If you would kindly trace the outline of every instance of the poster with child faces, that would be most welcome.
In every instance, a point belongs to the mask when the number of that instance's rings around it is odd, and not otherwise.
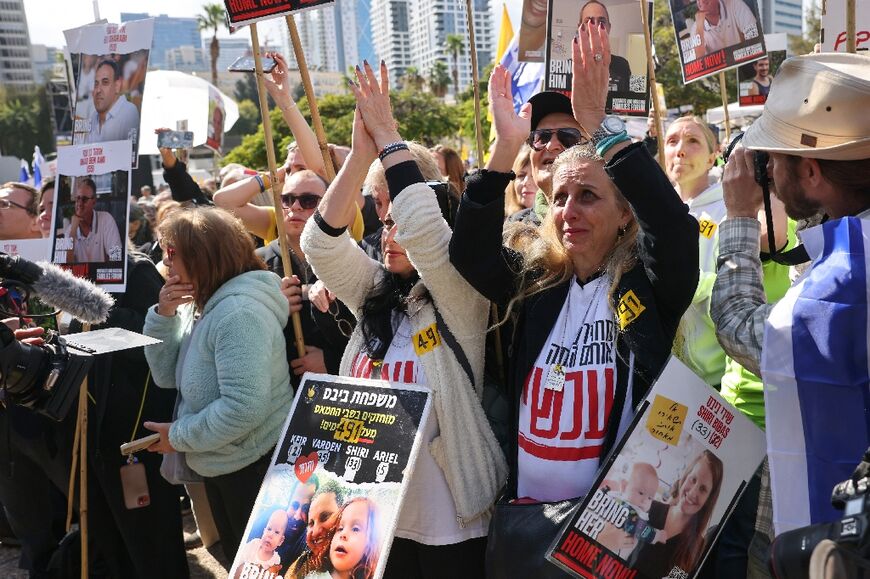
[[[124,292],[126,287],[126,261],[131,179],[130,152],[131,142],[127,140],[87,145],[61,147],[58,151],[53,215],[50,230],[52,262],[100,286],[108,292]]]
[[[639,579],[684,579],[694,577],[718,536],[719,531],[764,457],[766,450],[764,433],[673,356],[635,416],[631,426],[604,463],[590,491],[550,548],[548,559],[575,577],[593,578],[632,577]]]
[[[562,92],[570,96],[572,85],[572,45],[581,22],[607,26],[611,49],[610,76],[610,87],[605,108],[607,112],[632,116],[648,116],[649,91],[646,43],[638,1],[631,0],[550,0],[547,21],[547,49],[543,89]],[[652,3],[646,3],[648,27],[652,20]]]
[[[411,475],[430,407],[430,391],[419,386],[364,379],[339,377],[307,373],[301,383],[252,511],[241,544],[230,569],[229,577],[235,579],[276,579],[293,570],[292,577],[339,576],[348,571],[356,570],[351,576],[375,579],[382,577],[408,480]]]
[[[73,127],[73,145],[105,143],[111,141],[131,140],[131,167],[137,168],[141,113],[149,56],[152,44],[154,20],[147,19],[117,24],[107,23],[93,24],[64,31],[75,92]]]

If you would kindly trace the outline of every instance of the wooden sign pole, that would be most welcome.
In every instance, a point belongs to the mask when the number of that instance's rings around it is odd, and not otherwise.
[[[725,71],[719,71],[719,80],[721,97],[723,105],[725,133],[725,142],[730,144],[731,136],[730,117],[728,105],[729,106],[727,91]]]
[[[856,0],[846,0],[846,51],[850,53],[856,53]]]
[[[320,117],[315,94],[297,28],[292,14],[288,14],[285,18],[299,69],[304,89],[308,102],[312,120],[312,127],[314,131],[323,157],[327,181],[331,183],[335,176],[335,168],[332,163],[325,134]]]
[[[276,175],[276,162],[271,121],[266,96],[263,74],[262,62],[256,22],[249,25],[255,64],[259,103],[263,124],[269,174],[281,257],[285,276],[290,278],[293,274],[285,232],[283,218],[284,212],[281,200],[281,193]],[[300,317],[298,312],[294,312],[291,316],[298,355],[303,357],[306,353],[304,342]],[[332,165],[327,162],[327,169]]]
[[[652,109],[657,142],[658,158],[659,163],[664,171],[664,137],[661,113],[659,105],[658,90],[655,74],[655,65],[652,53],[652,49],[651,38],[648,19],[648,0],[639,0],[640,4],[643,31],[644,33],[647,61],[648,79],[652,104]]]

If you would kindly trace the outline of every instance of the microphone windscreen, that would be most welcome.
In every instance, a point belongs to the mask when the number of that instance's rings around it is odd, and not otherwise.
[[[45,262],[38,262],[44,273],[32,286],[39,298],[46,304],[52,307],[66,312],[83,323],[96,324],[104,322],[109,315],[109,311],[114,304],[114,298],[106,292],[89,281],[75,276],[71,273],[53,264]]]

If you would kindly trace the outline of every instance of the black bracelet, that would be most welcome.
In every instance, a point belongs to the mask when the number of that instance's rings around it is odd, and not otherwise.
[[[409,150],[408,145],[402,141],[387,144],[379,153],[378,156],[381,161],[383,161],[385,157],[395,152],[402,150]]]
[[[319,211],[316,209],[312,217],[320,229],[327,235],[331,237],[338,237],[344,233],[347,229],[347,226],[337,228],[330,225],[325,221]]]
[[[258,184],[260,188],[260,193],[264,192],[266,188],[265,185],[264,181],[262,178],[259,174],[254,175],[254,177]]]

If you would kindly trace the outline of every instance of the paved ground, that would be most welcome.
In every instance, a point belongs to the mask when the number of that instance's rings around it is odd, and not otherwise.
[[[198,579],[225,578],[227,574],[222,565],[225,561],[219,545],[214,545],[210,551],[201,546],[187,551],[189,569],[191,578]],[[18,568],[19,549],[0,545],[0,579],[27,579],[28,574]],[[187,514],[184,519],[185,531],[192,532],[196,529],[192,515]],[[155,578],[159,579],[173,579],[171,578]]]

